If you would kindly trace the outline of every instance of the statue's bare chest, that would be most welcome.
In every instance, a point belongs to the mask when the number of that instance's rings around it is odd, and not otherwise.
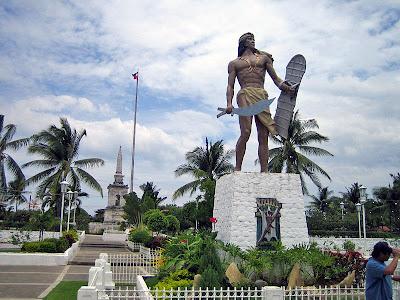
[[[239,58],[236,62],[236,69],[237,73],[242,73],[242,71],[253,72],[265,72],[265,60],[263,56],[256,54],[255,55],[249,56],[244,56]]]

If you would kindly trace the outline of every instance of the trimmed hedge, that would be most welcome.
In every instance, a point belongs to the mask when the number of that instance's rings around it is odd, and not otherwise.
[[[146,229],[142,228],[144,229],[134,229],[130,231],[128,239],[133,242],[141,243],[145,244],[151,241],[152,239],[152,237],[151,232],[150,232]]]
[[[23,243],[21,250],[21,251],[31,253],[35,252],[46,253],[62,253],[66,251],[69,247],[69,244],[67,239],[63,238],[57,239],[53,238],[49,238],[42,241],[31,242],[27,242]]]

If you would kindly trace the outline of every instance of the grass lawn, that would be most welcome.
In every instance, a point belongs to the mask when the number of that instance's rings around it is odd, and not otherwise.
[[[62,281],[42,300],[76,300],[77,298],[77,293],[80,287],[83,286],[87,285],[88,281]]]

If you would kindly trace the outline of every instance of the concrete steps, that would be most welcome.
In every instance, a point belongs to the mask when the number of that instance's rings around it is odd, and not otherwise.
[[[69,265],[94,266],[96,260],[99,256],[100,253],[117,254],[122,254],[131,253],[127,247],[125,243],[117,242],[103,241],[102,236],[94,235],[86,235],[84,241],[81,242],[77,253],[73,259],[69,263]]]

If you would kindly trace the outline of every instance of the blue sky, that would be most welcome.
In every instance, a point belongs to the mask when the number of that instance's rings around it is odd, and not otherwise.
[[[190,179],[174,178],[173,170],[184,161],[184,154],[204,142],[206,135],[213,140],[224,139],[228,148],[233,149],[239,133],[237,119],[229,117],[215,119],[216,107],[225,105],[228,62],[236,57],[238,36],[249,31],[255,34],[257,48],[273,54],[276,71],[282,78],[288,59],[299,52],[307,58],[307,69],[298,98],[298,108],[303,118],[316,118],[320,126],[320,132],[331,139],[324,147],[334,154],[334,158],[318,158],[314,159],[332,176],[332,182],[323,182],[338,194],[357,180],[370,188],[390,183],[389,173],[399,172],[400,127],[398,98],[400,45],[398,39],[400,31],[400,3],[394,0],[374,1],[259,1],[240,1],[8,1],[0,2],[0,112],[6,115],[6,123],[16,123],[19,137],[28,136],[58,121],[59,116],[67,117],[73,127],[86,129],[89,135],[82,142],[81,157],[100,157],[106,161],[105,167],[90,172],[101,181],[105,195],[107,185],[112,182],[118,146],[123,147],[125,181],[129,183],[129,175],[134,89],[131,73],[140,70],[139,108],[135,181],[136,188],[145,181],[153,181],[169,199],[175,189]],[[257,156],[257,143],[254,127],[245,158],[243,171],[257,171],[254,161]],[[91,212],[106,205],[107,200],[90,191],[91,197],[83,205]],[[280,92],[267,77],[265,86],[270,96],[277,96]],[[21,164],[31,159],[24,150],[14,154]],[[179,200],[179,205],[191,198],[186,197]],[[26,170],[28,177],[36,171]]]

